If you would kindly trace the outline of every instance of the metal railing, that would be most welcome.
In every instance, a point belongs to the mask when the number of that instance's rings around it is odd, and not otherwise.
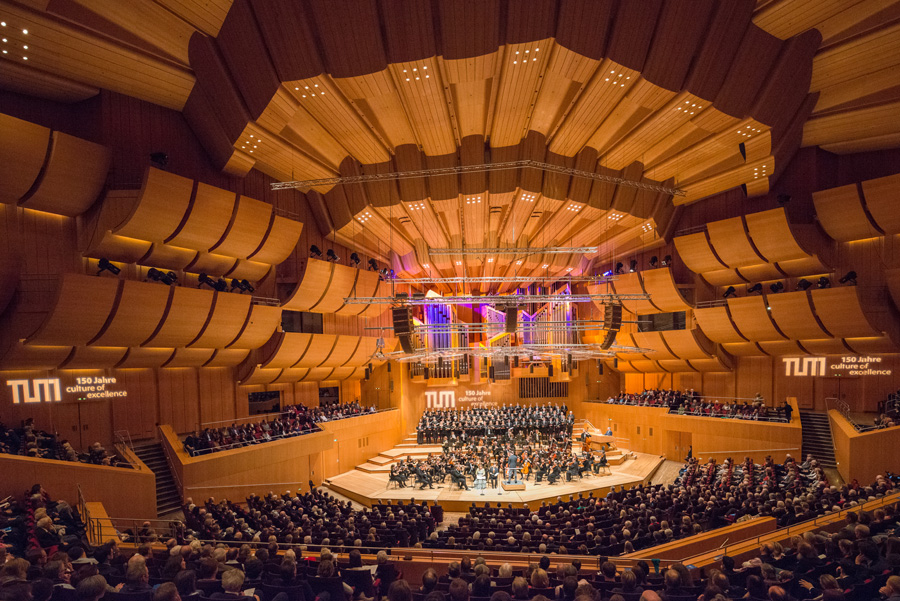
[[[184,488],[178,475],[178,472],[175,468],[175,463],[174,459],[171,455],[171,451],[168,444],[168,440],[162,440],[160,446],[162,447],[164,455],[170,471],[174,478],[177,490],[181,499],[184,499]]]

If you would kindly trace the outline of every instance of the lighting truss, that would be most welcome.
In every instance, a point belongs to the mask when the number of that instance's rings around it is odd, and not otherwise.
[[[411,353],[400,351],[380,354],[379,359],[394,360],[403,363],[432,363],[439,359],[450,360],[471,357],[499,359],[518,357],[528,362],[534,357],[534,362],[542,362],[552,357],[567,357],[571,355],[573,361],[613,357],[618,353],[650,353],[652,349],[615,345],[603,350],[599,344],[561,344],[536,344],[508,347],[463,347],[444,349],[420,349]]]
[[[650,300],[650,294],[585,294],[565,295],[555,294],[476,296],[467,295],[463,296],[437,297],[347,297],[343,299],[346,304],[388,304],[401,306],[412,305],[471,304],[517,305],[521,304],[563,302],[582,303],[586,302],[615,303],[620,304],[624,301]]]
[[[393,281],[400,284],[440,284],[455,285],[478,284],[511,283],[560,282],[586,282],[600,284],[616,280],[616,277],[575,276],[563,275],[559,276],[513,276],[445,277],[398,278]]]
[[[578,320],[574,321],[518,321],[516,333],[527,333],[533,335],[554,332],[584,332],[602,329],[607,329],[605,320]],[[503,332],[505,328],[505,322],[491,322],[469,323],[458,322],[446,324],[424,324],[415,326],[415,333],[448,333],[452,335],[461,334],[491,334]],[[372,326],[364,329],[378,331],[393,330],[393,326]],[[623,320],[622,323],[639,323],[636,321],[629,321]]]
[[[428,253],[431,256],[448,255],[502,255],[525,256],[540,254],[571,254],[575,253],[586,254],[594,253],[599,251],[599,247],[593,246],[586,247],[554,247],[532,248],[429,248]]]
[[[574,177],[615,184],[616,185],[677,196],[686,196],[686,192],[681,189],[608,175],[526,159],[516,161],[458,166],[386,173],[378,173],[350,176],[281,182],[271,183],[271,189],[276,190],[296,188],[305,189],[322,186],[398,180],[430,176],[453,175],[528,168],[548,172],[552,172]]]

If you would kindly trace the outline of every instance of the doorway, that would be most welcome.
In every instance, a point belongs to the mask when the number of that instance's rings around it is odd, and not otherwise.
[[[849,377],[822,377],[817,380],[820,390],[816,390],[815,399],[815,411],[825,412],[830,408],[838,409],[838,404],[834,401],[830,401],[826,402],[826,399],[834,399],[848,404],[850,412],[860,412],[864,409],[857,404],[859,385],[859,378]]]
[[[683,462],[687,455],[688,451],[692,446],[692,432],[670,431],[668,429],[665,433],[665,455],[668,460]]]

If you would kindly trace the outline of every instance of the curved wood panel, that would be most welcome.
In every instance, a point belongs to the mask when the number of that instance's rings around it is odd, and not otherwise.
[[[624,373],[640,373],[630,361],[619,360],[616,367],[612,361],[606,361],[607,370],[608,369]]]
[[[663,312],[670,312],[685,311],[692,308],[684,298],[677,286],[670,268],[659,268],[641,272],[644,290],[651,295],[652,304]]]
[[[777,263],[778,269],[791,277],[799,277],[829,273],[831,269],[825,266],[817,257],[813,256],[808,258],[785,261],[781,261]]]
[[[824,326],[833,336],[842,338],[879,337],[882,333],[872,326],[864,312],[859,300],[857,286],[845,286],[845,287],[811,290],[814,311]]]
[[[616,337],[616,344],[621,346],[638,347],[637,343],[634,338],[632,333],[619,332]],[[642,353],[635,353],[617,352],[615,356],[621,360],[630,361],[646,359],[646,356]],[[601,343],[606,335],[598,334],[589,338],[588,340],[586,336],[586,342],[596,344]]]
[[[646,354],[646,357],[653,360],[676,360],[680,359],[677,355],[673,354],[667,347],[663,339],[661,332],[634,332],[633,339],[640,348],[648,348],[654,351]]]
[[[247,349],[214,349],[214,353],[212,357],[203,367],[211,368],[212,367],[231,367],[236,366],[246,359],[251,351]]]
[[[194,184],[193,180],[151,167],[144,173],[141,190],[130,214],[114,231],[116,235],[162,243],[177,230],[190,205]]]
[[[48,151],[51,133],[48,128],[0,113],[0,137],[4,142],[0,147],[0,180],[3,184],[0,188],[0,203],[11,204],[18,202],[29,190],[39,175]]]
[[[55,369],[66,360],[73,350],[72,346],[48,346],[25,344],[20,341],[15,341],[6,352],[0,360],[0,366],[4,370],[14,371],[19,370],[45,370]]]
[[[736,329],[729,316],[727,307],[722,306],[695,309],[694,316],[703,333],[711,340],[718,343],[739,342],[745,342],[746,340]]]
[[[726,372],[731,371],[729,367],[724,364],[717,358],[707,359],[689,360],[688,363],[697,371],[705,373],[710,372]]]
[[[616,280],[612,282],[616,294],[640,295],[645,294],[641,281],[639,273],[635,272],[618,275]],[[659,309],[653,304],[652,300],[622,300],[623,306],[629,311],[636,314],[645,314],[658,313]],[[599,294],[601,286],[589,286],[589,291],[593,294]],[[597,307],[602,308],[602,303]]]
[[[376,271],[360,270],[354,288],[349,296],[360,298],[371,298],[377,296],[376,292],[379,286],[379,276]],[[353,303],[347,303],[333,313],[343,315],[360,315],[367,309],[375,305],[369,305]]]
[[[290,297],[283,305],[284,309],[299,311],[307,311],[321,300],[327,292],[335,265],[331,263],[314,259],[308,259],[303,277]]]
[[[373,303],[366,305],[361,305],[366,308],[358,315],[361,317],[375,317],[379,316],[389,309],[391,305],[379,303]],[[377,297],[390,294],[390,284],[383,280],[379,280],[377,288],[372,296]]]
[[[890,295],[894,305],[896,308],[900,309],[900,268],[891,269],[885,270],[885,277]]]
[[[247,257],[255,262],[275,265],[279,264],[289,257],[296,246],[302,232],[303,224],[294,220],[275,215],[272,224],[271,230],[258,251]]]
[[[774,294],[767,297],[773,319],[784,334],[793,340],[826,338],[831,336],[818,322],[813,312],[811,300],[806,291],[799,291],[790,293]]]
[[[238,260],[233,269],[225,274],[228,278],[246,279],[252,282],[262,282],[274,268],[272,265],[244,260]]]
[[[152,244],[150,242],[115,235],[107,229],[99,239],[92,244],[83,254],[88,257],[99,258],[105,257],[112,261],[127,263],[136,263],[150,252]]]
[[[739,357],[742,356],[763,356],[765,354],[757,344],[753,342],[737,342],[735,343],[728,343],[722,344],[722,348],[731,355]]]
[[[273,209],[270,204],[243,195],[239,197],[234,216],[222,240],[209,250],[218,254],[246,259],[258,249],[268,233],[271,224]]]
[[[0,251],[0,281],[3,285],[0,289],[0,314],[2,314],[14,297],[19,283],[21,266],[19,262],[9,252]]]
[[[278,347],[269,359],[262,366],[268,368],[282,368],[284,369],[292,367],[309,351],[311,343],[317,335],[306,333],[284,332],[281,336]]]
[[[282,370],[281,372],[275,380],[270,383],[275,384],[282,384],[299,382],[305,379],[309,373],[309,368],[291,368]]]
[[[684,360],[699,359],[709,359],[712,355],[712,349],[707,347],[712,347],[700,330],[671,330],[662,332],[663,338],[666,344],[677,357]]]
[[[229,348],[254,349],[263,345],[273,334],[280,325],[282,308],[263,305],[253,305],[247,322],[243,330],[237,339],[226,347]]]
[[[213,291],[182,287],[173,287],[172,299],[167,314],[158,330],[140,346],[169,347],[181,348],[185,346],[197,338],[210,316],[215,295]]]
[[[815,340],[802,340],[798,343],[810,353],[815,354],[838,354],[852,352],[844,343],[843,339],[817,339]]]
[[[330,367],[319,367],[315,368],[311,368],[306,376],[302,381],[307,382],[319,382],[326,381],[334,371],[334,368]]]
[[[786,213],[783,207],[744,216],[746,221],[751,240],[760,253],[769,263],[805,258],[810,256],[799,244],[796,240],[788,222]]]
[[[776,265],[767,263],[762,263],[754,265],[741,267],[737,271],[743,280],[750,282],[761,282],[769,280],[775,280],[782,279],[784,276],[778,269]]]
[[[728,219],[707,223],[707,230],[710,242],[719,258],[729,267],[733,268],[765,262],[763,258],[759,256],[750,241],[741,216]]]
[[[125,356],[129,349],[126,347],[88,347],[80,346],[74,348],[73,353],[69,356],[65,362],[59,365],[59,369],[107,369],[112,368],[119,364]]]
[[[316,313],[333,313],[345,305],[344,299],[350,296],[355,285],[357,278],[362,272],[358,269],[352,267],[335,264],[330,283],[324,296],[313,306],[309,310]]]
[[[88,343],[93,346],[108,346],[131,347],[139,346],[153,334],[163,319],[174,289],[170,286],[125,280],[116,309],[99,335]]]
[[[221,277],[234,270],[239,260],[232,257],[208,253],[199,253],[194,262],[186,267],[187,270],[196,273],[206,273],[211,276],[217,277]]]
[[[681,360],[662,360],[658,361],[659,370],[669,373],[674,373],[695,372],[697,371],[689,362]]]
[[[886,335],[881,337],[849,338],[844,339],[845,345],[850,347],[857,353],[861,354],[876,353],[896,353],[899,347]]]
[[[761,296],[749,296],[738,298],[731,298],[727,300],[732,321],[744,337],[752,341],[769,340],[781,340],[786,338],[778,332],[770,317],[765,298]]]
[[[164,242],[169,244],[206,252],[223,238],[231,220],[237,198],[235,193],[202,183],[198,183],[196,193],[185,222],[177,232]]]
[[[329,380],[334,381],[341,381],[345,380],[350,379],[356,374],[359,368],[353,367],[336,367],[332,373],[329,378]]]
[[[343,365],[357,367],[366,365],[373,360],[373,356],[377,348],[377,338],[364,336],[359,338],[359,344],[354,352]],[[389,352],[393,350],[392,340],[396,344],[396,339],[385,339],[385,345],[384,352]]]
[[[330,334],[315,334],[307,353],[296,362],[293,367],[298,368],[302,367],[307,368],[313,368],[321,366],[332,352],[339,336]]]
[[[746,279],[743,278],[737,270],[727,269],[708,272],[701,274],[701,277],[713,286],[721,286],[736,285],[746,283]]]
[[[674,238],[674,242],[679,255],[686,266],[696,273],[701,273],[720,270],[728,267],[716,257],[704,231]]]
[[[243,329],[251,310],[251,297],[223,292],[215,292],[211,314],[206,325],[194,341],[190,342],[187,346],[197,348],[223,348],[238,337]]]
[[[156,368],[161,367],[168,362],[175,353],[175,349],[171,348],[147,348],[133,347],[128,350],[127,356],[116,367],[120,369],[131,368]]]
[[[881,235],[873,226],[865,212],[856,183],[845,186],[814,192],[813,199],[818,220],[828,235],[833,239],[844,242],[868,238]]]
[[[207,349],[193,348],[189,349],[183,348],[176,348],[174,355],[162,366],[167,368],[184,367],[200,367],[205,365],[213,356],[215,349]]]
[[[148,255],[141,259],[141,263],[145,265],[157,267],[163,269],[180,271],[195,262],[198,256],[198,251],[162,244],[153,244]]]
[[[862,188],[867,210],[881,230],[888,235],[900,234],[900,214],[897,210],[898,202],[900,202],[900,173],[889,176],[862,182]]]
[[[86,344],[100,332],[114,308],[121,281],[111,277],[95,277],[66,273],[60,286],[55,305],[49,316],[40,328],[27,340],[28,344],[69,346]]]
[[[774,357],[790,355],[804,354],[804,350],[797,341],[787,340],[782,340],[780,341],[762,341],[758,343],[760,348],[768,355]]]
[[[26,208],[73,217],[78,216],[89,208],[97,199],[105,183],[111,159],[111,152],[106,147],[59,132],[53,132],[52,147],[48,161],[37,183],[37,188],[30,191],[19,203]]]
[[[326,359],[321,365],[323,367],[340,367],[345,365],[354,354],[360,345],[361,337],[357,336],[340,335],[337,340],[332,351]]]

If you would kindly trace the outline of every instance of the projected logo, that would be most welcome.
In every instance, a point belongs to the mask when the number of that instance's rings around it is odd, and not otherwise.
[[[62,401],[60,379],[52,379],[16,380],[8,380],[6,385],[11,388],[13,404],[27,403],[56,402]]]
[[[826,375],[826,357],[797,357],[795,358],[782,358],[785,365],[785,376],[822,376]]]
[[[455,391],[451,390],[447,391],[425,391],[426,404],[426,408],[431,409],[451,409],[456,408],[456,400]]]

